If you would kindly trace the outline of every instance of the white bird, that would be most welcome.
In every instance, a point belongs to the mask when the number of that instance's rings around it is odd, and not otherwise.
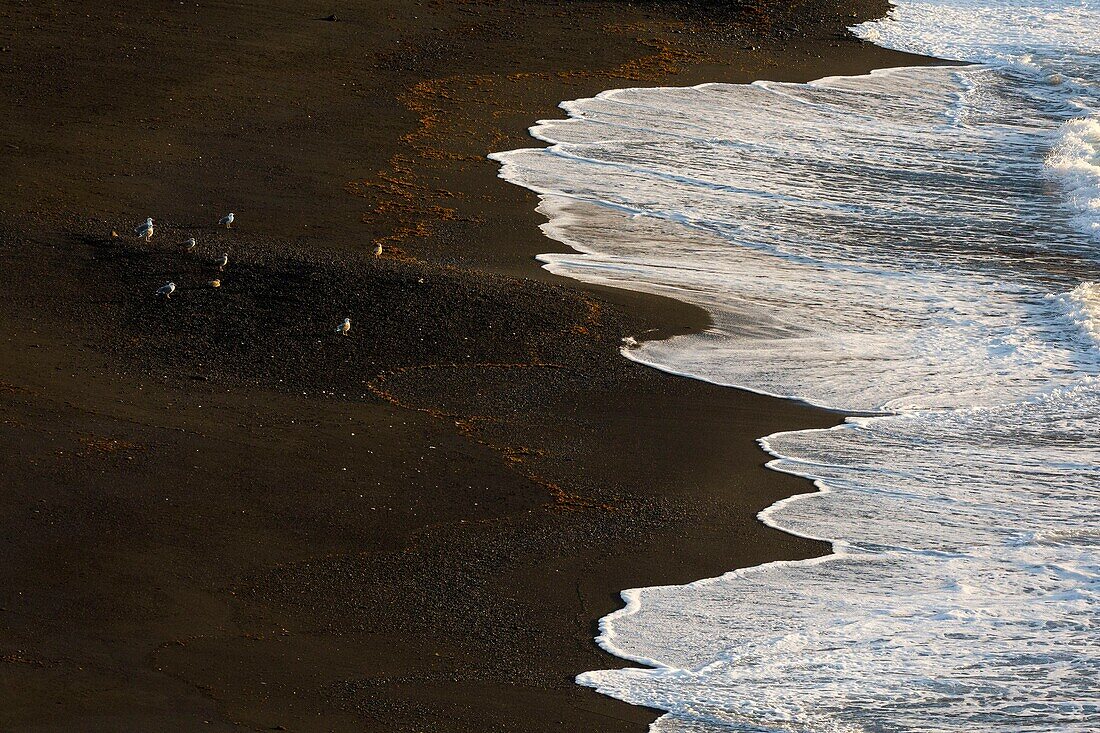
[[[231,226],[234,221],[235,217],[234,213],[230,212],[229,214],[224,217],[219,221],[219,225],[224,224],[227,228],[231,228]]]
[[[193,251],[197,246],[197,241],[193,236],[186,241],[186,250],[189,252]]]
[[[157,290],[156,293],[158,296],[163,294],[166,298],[169,298],[176,288],[175,282],[168,282]]]
[[[135,228],[135,232],[137,236],[143,238],[147,241],[149,241],[153,235],[154,225],[152,217],[149,217],[144,223]]]
[[[335,329],[336,333],[343,335],[347,335],[351,328],[351,318],[345,318],[341,324]]]
[[[373,252],[374,256],[379,256],[383,253],[383,248],[381,243],[377,243],[374,245]]]
[[[228,257],[227,253],[223,253],[222,257],[217,261],[218,267],[219,265],[219,270],[224,270],[224,268],[228,263]]]

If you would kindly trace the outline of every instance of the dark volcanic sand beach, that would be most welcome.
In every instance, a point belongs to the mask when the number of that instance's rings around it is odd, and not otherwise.
[[[766,529],[755,512],[810,484],[766,469],[755,439],[773,431],[835,424],[838,415],[667,375],[629,363],[617,353],[621,337],[654,328],[672,334],[706,327],[705,314],[670,300],[578,285],[540,271],[531,256],[556,247],[540,235],[533,194],[498,180],[486,153],[531,144],[523,130],[561,101],[620,86],[811,78],[918,61],[845,38],[843,26],[886,11],[879,0],[718,3],[490,2],[18,2],[0,0],[0,533],[0,731],[292,730],[297,731],[641,731],[656,713],[608,699],[571,682],[580,671],[623,664],[592,644],[596,619],[617,607],[621,588],[692,581],[742,566],[821,553],[821,545]],[[131,232],[148,215],[159,225],[150,244]],[[208,286],[223,251],[231,258],[218,290]],[[152,296],[169,279],[180,287],[169,301]],[[239,217],[233,231],[214,227],[230,209]],[[332,331],[345,315],[354,321],[346,339]],[[200,247],[187,254],[180,243],[193,234]]]

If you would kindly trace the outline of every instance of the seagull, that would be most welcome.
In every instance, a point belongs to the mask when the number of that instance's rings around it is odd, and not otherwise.
[[[373,252],[374,256],[379,256],[383,253],[383,248],[381,243],[377,243],[374,245]]]
[[[135,228],[134,230],[138,237],[143,238],[147,241],[149,241],[153,235],[154,225],[152,217],[149,217],[144,223]]]
[[[231,228],[231,226],[234,221],[235,217],[234,213],[230,212],[229,214],[224,217],[219,221],[219,225],[224,224],[227,228]]]
[[[186,251],[190,252],[194,250],[197,246],[197,242],[195,238],[191,236],[186,242]]]
[[[335,332],[345,336],[347,335],[351,328],[351,318],[345,318],[341,324],[335,329]]]
[[[228,257],[227,253],[223,253],[222,257],[217,261],[218,267],[219,265],[219,270],[224,270],[224,268],[228,263]]]
[[[176,288],[175,282],[168,282],[157,290],[156,293],[158,296],[163,294],[168,300]]]

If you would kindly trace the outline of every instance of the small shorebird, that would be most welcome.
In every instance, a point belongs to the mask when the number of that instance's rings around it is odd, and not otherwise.
[[[351,328],[351,318],[345,318],[341,324],[335,329],[336,333],[346,336]]]
[[[373,252],[374,256],[380,256],[383,251],[383,247],[381,243],[377,243],[374,245]]]
[[[147,241],[149,241],[153,235],[154,229],[154,225],[152,217],[149,217],[144,223],[135,228],[135,232],[139,238],[143,238]]]
[[[168,300],[176,288],[175,282],[169,282],[162,286],[156,291],[156,295],[164,295]]]
[[[226,228],[230,228],[235,219],[235,214],[231,212],[219,221],[219,225],[225,224]]]
[[[222,257],[215,263],[219,266],[219,271],[224,270],[224,268],[228,263],[228,257],[227,253],[223,253]]]
[[[185,242],[186,246],[186,251],[190,252],[194,250],[197,246],[197,241],[193,236]]]

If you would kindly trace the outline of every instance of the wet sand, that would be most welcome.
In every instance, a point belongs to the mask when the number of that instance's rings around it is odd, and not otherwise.
[[[534,195],[499,180],[486,153],[531,144],[523,130],[561,101],[629,85],[813,78],[918,62],[847,38],[843,26],[885,12],[882,2],[749,3],[449,2],[147,4],[0,3],[0,484],[0,678],[0,729],[13,731],[282,730],[307,731],[642,731],[657,713],[610,700],[571,682],[578,672],[623,664],[592,644],[596,619],[616,608],[621,588],[692,581],[742,566],[819,554],[824,546],[766,529],[755,512],[810,484],[766,469],[756,438],[778,430],[832,425],[839,415],[663,374],[621,358],[619,339],[653,328],[668,335],[706,328],[706,314],[675,301],[564,281],[539,269],[532,256],[557,246],[540,235]],[[151,242],[136,240],[131,229],[150,215],[159,225]],[[170,300],[152,294],[169,279],[179,287]],[[232,231],[215,225],[230,209],[238,215]],[[333,332],[346,315],[354,322],[346,338]]]

